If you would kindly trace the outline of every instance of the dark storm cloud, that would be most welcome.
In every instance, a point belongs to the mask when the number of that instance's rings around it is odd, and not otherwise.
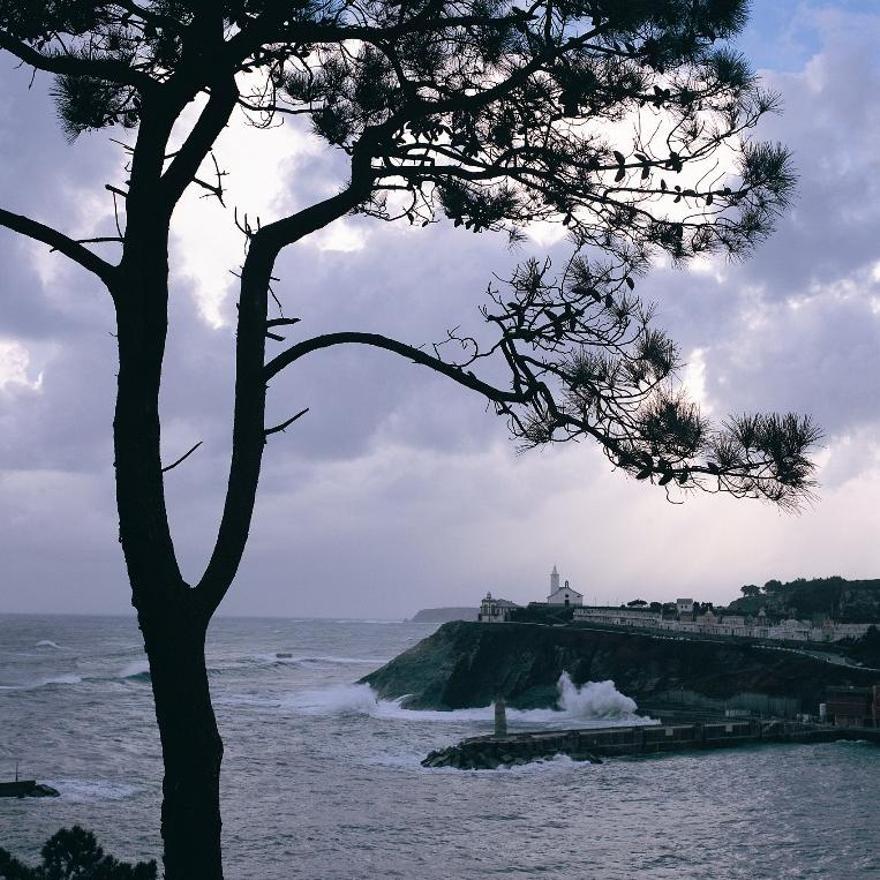
[[[764,73],[767,84],[782,94],[785,112],[766,121],[760,137],[782,141],[793,150],[800,181],[793,206],[780,222],[776,234],[745,263],[714,266],[724,279],[720,283],[711,272],[658,272],[643,286],[661,301],[661,318],[686,351],[704,347],[709,395],[722,411],[765,409],[811,411],[829,434],[841,434],[875,421],[880,410],[880,384],[875,380],[880,366],[880,323],[877,312],[880,278],[874,268],[880,260],[880,161],[876,148],[880,132],[880,70],[875,47],[880,27],[877,19],[858,19],[861,27],[842,27],[846,19],[818,17],[825,40],[821,52],[808,60],[801,72],[786,74]]]
[[[487,587],[522,600],[539,596],[546,569],[557,560],[589,594],[638,592],[651,599],[685,585],[730,591],[743,581],[834,571],[874,574],[870,546],[818,541],[841,511],[870,509],[854,479],[875,480],[879,410],[876,242],[880,205],[877,177],[880,79],[871,43],[878,31],[819,20],[816,57],[767,78],[784,94],[786,111],[763,131],[793,147],[801,177],[799,198],[774,237],[747,263],[685,272],[660,269],[640,283],[638,293],[661,304],[658,320],[680,342],[685,355],[702,349],[707,394],[715,416],[744,410],[781,409],[813,412],[834,440],[827,504],[793,522],[765,507],[699,500],[672,510],[657,493],[612,474],[596,451],[586,447],[515,456],[502,423],[471,393],[387,353],[354,348],[317,353],[271,384],[270,413],[278,421],[307,405],[312,410],[292,431],[271,438],[250,546],[237,584],[224,608],[229,612],[395,616],[428,604],[470,604]],[[118,610],[127,602],[113,506],[111,425],[115,371],[112,304],[86,273],[6,233],[0,233],[3,266],[0,341],[16,341],[30,353],[29,377],[44,372],[41,387],[0,386],[0,550],[5,562],[2,608]],[[482,333],[478,307],[494,271],[504,277],[518,259],[547,252],[534,244],[511,254],[500,237],[472,234],[441,225],[416,232],[359,218],[345,223],[366,238],[361,250],[327,250],[309,241],[287,251],[278,264],[278,293],[288,313],[303,318],[289,339],[340,329],[376,330],[418,345],[440,340],[450,327]],[[208,555],[221,508],[228,461],[234,345],[232,286],[216,308],[228,324],[216,327],[205,321],[199,267],[175,276],[163,405],[163,457],[171,461],[200,439],[205,445],[167,479],[172,523],[187,576],[196,578]],[[2,81],[0,203],[81,235],[111,220],[104,182],[121,180],[123,156],[104,134],[65,143],[42,80],[29,92],[27,72],[9,70]],[[341,156],[304,149],[278,171],[278,188],[291,186],[296,206],[324,197],[345,180]],[[180,214],[173,256],[178,268],[190,242],[203,214]],[[225,276],[242,258],[224,245],[215,247]],[[243,157],[220,151],[232,172]],[[550,249],[558,267],[566,254],[562,243]]]

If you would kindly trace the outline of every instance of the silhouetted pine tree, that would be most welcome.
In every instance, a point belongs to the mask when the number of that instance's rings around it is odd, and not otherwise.
[[[157,880],[157,865],[154,860],[133,864],[120,862],[112,856],[105,854],[93,834],[76,825],[69,829],[61,829],[46,842],[41,851],[42,865],[32,868],[14,858],[0,846],[0,880]]]
[[[120,537],[150,666],[165,765],[162,829],[167,878],[221,878],[219,785],[222,745],[211,706],[204,659],[205,628],[236,575],[248,535],[265,442],[305,412],[271,427],[264,419],[270,379],[315,350],[345,345],[375,346],[422,365],[489,399],[524,446],[588,437],[598,442],[616,467],[670,489],[704,488],[791,504],[810,486],[811,465],[803,454],[817,433],[808,420],[790,416],[742,416],[714,429],[669,383],[679,359],[673,344],[654,328],[632,291],[653,253],[665,252],[677,261],[714,251],[741,257],[770,230],[794,183],[787,150],[749,139],[749,131],[776,104],[729,42],[746,22],[746,0],[422,0],[138,0],[0,0],[0,46],[29,66],[52,75],[60,120],[68,137],[114,126],[131,130],[125,182],[109,187],[118,209],[119,227],[99,243],[120,246],[117,260],[97,255],[96,245],[0,208],[0,224],[53,247],[95,275],[107,287],[116,313],[119,365],[114,437]],[[238,294],[233,450],[225,507],[210,562],[194,587],[182,577],[165,513],[164,471],[160,456],[159,394],[168,318],[168,241],[172,212],[186,189],[195,186],[223,201],[223,175],[212,159],[214,141],[236,112],[265,127],[281,119],[301,120],[350,162],[350,178],[336,195],[267,223],[236,218],[248,246]],[[467,230],[505,230],[516,240],[530,222],[554,219],[566,225],[578,254],[558,276],[543,262],[526,262],[507,284],[492,288],[483,315],[495,337],[487,345],[453,332],[446,343],[426,347],[354,329],[303,339],[267,358],[266,341],[280,342],[297,319],[270,315],[272,270],[280,251],[350,212],[427,226],[444,215]],[[168,148],[172,127],[195,101],[199,112],[178,150]],[[509,377],[500,384],[478,374],[488,360],[500,362]]]

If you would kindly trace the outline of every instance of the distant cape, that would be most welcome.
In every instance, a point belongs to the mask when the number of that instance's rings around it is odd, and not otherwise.
[[[411,619],[411,622],[426,623],[444,623],[452,621],[476,621],[479,609],[475,607],[440,607],[419,610]]]

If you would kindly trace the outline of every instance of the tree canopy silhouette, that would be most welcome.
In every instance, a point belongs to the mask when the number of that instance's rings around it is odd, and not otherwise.
[[[157,866],[155,861],[139,862],[134,865],[120,861],[108,854],[99,846],[93,833],[75,825],[69,829],[62,829],[52,836],[41,849],[42,863],[36,867],[30,867],[15,858],[6,850],[0,847],[0,880],[157,880]]]
[[[714,428],[670,385],[679,357],[632,291],[652,256],[662,251],[678,262],[713,251],[740,257],[769,232],[794,183],[786,148],[750,140],[749,132],[776,103],[729,42],[746,23],[746,0],[238,0],[117,0],[106,2],[0,0],[0,46],[33,70],[51,74],[60,121],[70,140],[95,129],[129,129],[125,177],[106,186],[117,205],[118,228],[97,240],[80,240],[37,220],[0,208],[0,224],[46,244],[92,273],[108,288],[116,316],[119,362],[114,441],[120,537],[149,661],[165,763],[162,827],[166,877],[221,877],[219,775],[222,752],[205,674],[204,639],[208,622],[234,579],[247,540],[266,440],[304,414],[267,426],[265,412],[268,382],[310,353],[343,345],[371,346],[408,358],[489,399],[524,447],[588,437],[598,442],[616,467],[667,488],[721,490],[791,505],[810,485],[811,465],[804,453],[818,435],[809,420],[789,415],[740,416]],[[160,456],[159,394],[168,320],[168,238],[174,209],[186,189],[195,186],[224,201],[223,174],[211,147],[238,112],[255,125],[302,124],[349,159],[349,176],[337,193],[293,213],[263,222],[234,216],[248,244],[238,291],[233,445],[226,498],[214,548],[202,576],[190,586],[178,566],[165,507],[164,472]],[[505,282],[492,285],[482,313],[494,340],[487,343],[457,331],[431,347],[349,328],[299,341],[267,358],[267,340],[279,344],[298,319],[269,313],[273,267],[280,251],[350,212],[426,226],[445,218],[473,232],[501,229],[517,241],[531,222],[554,219],[567,227],[577,254],[558,276],[542,261],[527,261]],[[192,104],[198,113],[175,149],[172,130]],[[478,372],[489,361],[503,365],[508,379],[499,383]]]

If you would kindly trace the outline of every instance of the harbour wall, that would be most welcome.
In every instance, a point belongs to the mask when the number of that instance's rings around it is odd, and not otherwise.
[[[843,728],[783,721],[762,721],[750,719],[742,721],[648,725],[594,729],[575,729],[509,734],[505,736],[483,736],[468,738],[456,745],[430,753],[421,764],[427,767],[454,767],[460,769],[490,769],[501,766],[514,766],[563,754],[577,760],[598,762],[603,758],[755,745],[763,743],[811,743],[864,740],[880,745],[880,728]]]

